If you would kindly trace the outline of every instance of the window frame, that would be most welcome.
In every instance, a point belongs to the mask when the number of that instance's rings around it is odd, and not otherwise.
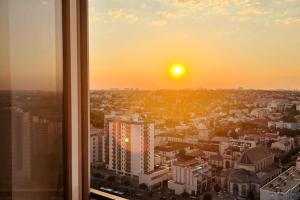
[[[69,200],[76,199],[88,200],[90,187],[89,180],[90,173],[89,166],[89,142],[88,138],[89,128],[89,89],[88,50],[88,0],[62,0],[63,32],[63,95],[64,127],[64,155],[67,157],[64,159],[65,165],[65,199]]]

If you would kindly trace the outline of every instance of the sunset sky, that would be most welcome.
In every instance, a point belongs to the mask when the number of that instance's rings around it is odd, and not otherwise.
[[[162,88],[236,88],[241,86],[245,88],[274,89],[300,89],[300,1],[294,0],[198,0],[91,0],[90,5],[90,76],[92,89],[127,88],[157,89]],[[178,79],[171,76],[168,69],[175,64],[185,65],[186,71],[184,77]]]

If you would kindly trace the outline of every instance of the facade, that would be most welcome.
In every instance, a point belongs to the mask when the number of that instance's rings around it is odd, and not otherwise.
[[[174,192],[175,194],[180,195],[185,192],[186,192],[192,195],[198,195],[210,188],[213,177],[212,171],[210,165],[209,167],[208,163],[200,160],[195,159],[193,160],[185,161],[181,161],[175,162],[172,166],[171,170],[172,174],[172,178],[173,179],[168,182],[168,188]]]
[[[238,161],[241,156],[243,151],[239,150],[241,149],[237,147],[228,147],[225,151],[223,155],[222,154],[223,158],[223,168],[225,169],[232,168],[236,166],[236,161]]]
[[[101,152],[100,143],[101,142],[100,129],[94,128],[96,127],[91,127],[90,130],[90,158],[91,166],[93,166],[97,164],[101,159],[100,156]]]
[[[212,166],[218,168],[223,168],[223,157],[220,155],[213,155],[208,159],[208,163]]]
[[[142,174],[147,173],[154,170],[154,124],[138,121],[138,120],[114,118],[108,121],[108,133],[107,135],[108,139],[109,155],[109,161],[107,164],[108,169],[112,170],[119,174],[134,176],[138,176]]]

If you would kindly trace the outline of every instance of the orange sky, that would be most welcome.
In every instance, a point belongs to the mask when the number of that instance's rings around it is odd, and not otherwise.
[[[291,89],[300,88],[300,60],[298,55],[300,51],[300,1],[286,0],[280,0],[269,2],[259,0],[255,1],[243,0],[219,0],[211,1],[189,0],[185,1],[175,0],[147,0],[143,1],[133,0],[122,1],[118,0],[91,0],[90,7],[90,72],[92,89],[125,88],[138,88],[147,89],[170,88],[235,88],[241,86],[247,88],[274,89]],[[187,74],[184,79],[178,80],[172,78],[168,72],[169,66],[178,62],[186,66]]]

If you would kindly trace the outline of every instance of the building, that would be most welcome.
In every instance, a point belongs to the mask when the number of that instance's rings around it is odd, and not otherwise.
[[[172,166],[171,170],[172,176],[172,180],[169,180],[168,184],[168,188],[174,192],[175,194],[180,195],[185,192],[190,193],[188,194],[196,196],[209,189],[211,185],[213,177],[213,172],[212,174],[211,166],[208,165],[208,163],[201,160],[194,159],[192,160],[175,162]]]
[[[154,124],[145,122],[130,118],[125,119],[123,118],[115,118],[108,121],[109,128],[107,137],[109,138],[108,142],[109,150],[109,162],[107,163],[108,169],[113,170],[118,174],[134,176],[139,176],[140,174],[147,173],[154,170]]]
[[[199,140],[199,149],[207,156],[205,157],[210,157],[212,155],[218,155],[220,152],[220,147],[219,142],[215,142],[206,140]]]
[[[299,151],[298,156],[296,162],[296,168],[299,169],[300,169],[300,153]]]
[[[161,166],[159,167],[155,167],[155,169],[154,170],[147,173],[143,174],[139,176],[139,184],[146,184],[150,189],[158,186],[162,186],[162,184],[167,183],[167,182],[170,178],[170,171],[169,167]]]
[[[226,169],[232,168],[235,167],[236,163],[236,161],[238,161],[241,156],[243,152],[239,147],[231,146],[229,147],[225,150],[223,156],[222,154],[223,160],[223,168]]]
[[[294,122],[286,122],[280,121],[276,122],[270,121],[268,123],[268,128],[284,129],[287,129],[296,130],[300,129],[300,123]]]
[[[280,168],[274,164],[274,155],[266,147],[258,146],[253,148],[247,149],[242,155],[236,165],[234,169],[223,170],[221,174],[221,184],[224,190],[228,192],[236,198],[243,199],[251,195],[251,196],[258,197],[259,195],[259,190],[261,186],[267,183],[277,176],[281,173],[281,168]]]
[[[260,189],[260,199],[265,200],[298,200],[300,197],[300,168],[298,168],[294,166],[293,166],[287,170],[283,173],[267,184]]]
[[[160,182],[165,181],[169,178],[169,171],[164,168],[155,168],[154,161],[155,163],[154,148],[154,124],[152,123],[140,120],[138,116],[119,116],[111,117],[107,120],[105,126],[107,127],[103,147],[108,149],[102,153],[109,155],[103,160],[109,160],[106,164],[107,168],[115,172],[116,174],[128,176],[138,179],[140,184],[145,183],[148,187],[152,187]]]
[[[277,141],[272,143],[271,147],[272,151],[274,151],[277,155],[277,157],[279,157],[285,154],[286,154],[291,151],[294,146],[294,139],[292,138],[288,138],[284,137],[282,138],[281,138]]]
[[[201,123],[200,122],[197,126],[198,133],[199,135],[199,139],[202,140],[208,140],[209,138],[209,130],[206,126],[205,124]]]
[[[208,160],[208,163],[212,166],[218,168],[223,168],[223,157],[220,155],[211,155]]]
[[[101,140],[100,129],[96,128],[92,126],[91,125],[90,132],[90,158],[91,166],[95,166],[97,163],[101,161],[100,154],[101,156],[101,146],[100,144]]]
[[[12,168],[14,175],[15,179],[19,181],[27,181],[31,179],[31,168],[32,170],[31,161],[31,150],[30,146],[31,132],[31,120],[30,113],[26,112],[19,108],[13,108],[12,111],[12,164]]]
[[[296,107],[296,110],[300,112],[300,105],[299,103]]]

